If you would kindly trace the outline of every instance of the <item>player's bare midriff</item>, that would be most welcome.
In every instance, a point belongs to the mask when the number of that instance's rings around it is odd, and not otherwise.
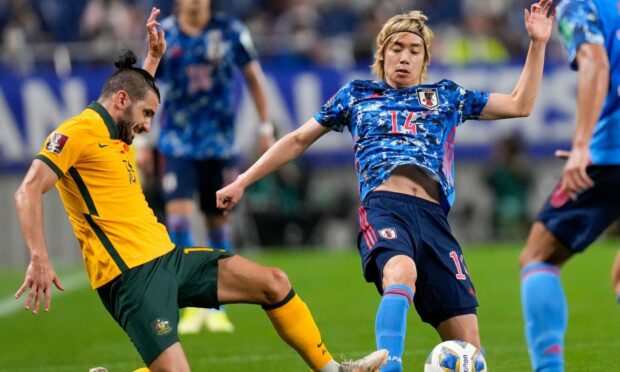
[[[435,203],[439,203],[440,194],[438,182],[418,167],[413,165],[401,165],[393,170],[391,176],[382,184],[373,191],[387,191],[401,193],[424,199]]]

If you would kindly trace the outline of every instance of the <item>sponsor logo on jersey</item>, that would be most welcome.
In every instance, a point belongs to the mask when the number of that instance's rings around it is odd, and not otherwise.
[[[167,320],[159,319],[159,318],[154,321],[152,325],[156,335],[163,335],[169,333],[172,329],[171,325],[170,327],[170,322]]]
[[[426,89],[418,89],[417,94],[418,100],[421,105],[429,109],[432,109],[438,107],[438,94],[437,89],[433,88],[428,88]]]
[[[64,147],[68,139],[68,136],[57,132],[53,132],[50,136],[48,141],[45,147],[46,150],[55,154],[60,154]]]
[[[386,228],[379,230],[379,232],[380,236],[386,239],[396,239],[397,237],[397,233],[395,228]]]

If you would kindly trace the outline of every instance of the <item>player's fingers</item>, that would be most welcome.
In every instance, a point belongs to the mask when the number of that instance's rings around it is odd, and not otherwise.
[[[14,294],[15,299],[17,299],[23,295],[23,294],[29,286],[29,285],[28,281],[24,281],[24,282],[20,288],[16,291],[15,296]]]
[[[587,169],[584,167],[579,169],[579,176],[581,184],[584,186],[584,190],[586,188],[592,187],[594,184],[593,180],[590,177],[587,173]]]
[[[32,285],[30,288],[30,292],[29,290],[25,303],[24,307],[26,310],[30,310],[36,298],[36,294],[37,290],[36,286]]]
[[[57,276],[56,275],[53,281],[53,282],[58,289],[62,291],[65,291],[65,289],[62,283],[61,282],[60,278]]]
[[[51,304],[51,294],[52,292],[51,287],[49,287],[44,291],[43,295],[45,296],[45,302],[44,309],[47,313],[49,311]]]
[[[43,296],[43,290],[37,290],[36,293],[34,300],[34,304],[32,310],[33,314],[37,314],[40,306],[41,300],[41,299]]]
[[[530,16],[530,14],[528,10],[526,9],[524,9],[524,19],[526,23],[529,22]]]
[[[159,15],[160,11],[160,9],[153,7],[151,11],[150,15],[147,22],[149,22],[153,20]]]
[[[564,159],[568,159],[568,158],[570,155],[570,151],[562,150],[556,150],[555,153],[555,157],[561,158]]]

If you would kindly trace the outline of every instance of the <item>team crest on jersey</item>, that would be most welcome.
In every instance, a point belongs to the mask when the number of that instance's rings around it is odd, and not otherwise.
[[[437,89],[431,88],[426,89],[418,89],[417,92],[418,100],[421,105],[429,109],[432,109],[438,106],[438,94]]]
[[[50,136],[48,141],[45,147],[46,150],[55,154],[60,154],[64,147],[68,139],[68,136],[57,132],[53,132]]]
[[[169,333],[172,329],[171,325],[170,327],[170,322],[167,320],[159,319],[159,318],[154,321],[152,325],[154,331],[156,335],[163,335]]]
[[[384,238],[392,240],[397,238],[397,233],[395,228],[386,228],[379,230],[379,235]]]

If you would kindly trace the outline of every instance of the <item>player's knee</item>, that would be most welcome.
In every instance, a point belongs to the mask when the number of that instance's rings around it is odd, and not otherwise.
[[[277,268],[268,268],[267,275],[263,291],[265,299],[265,303],[270,304],[276,303],[280,301],[290,292],[292,287],[288,277],[286,273],[282,270]]]
[[[520,269],[533,262],[534,261],[533,256],[528,248],[528,246],[526,246],[522,251],[519,257],[518,261]]]

